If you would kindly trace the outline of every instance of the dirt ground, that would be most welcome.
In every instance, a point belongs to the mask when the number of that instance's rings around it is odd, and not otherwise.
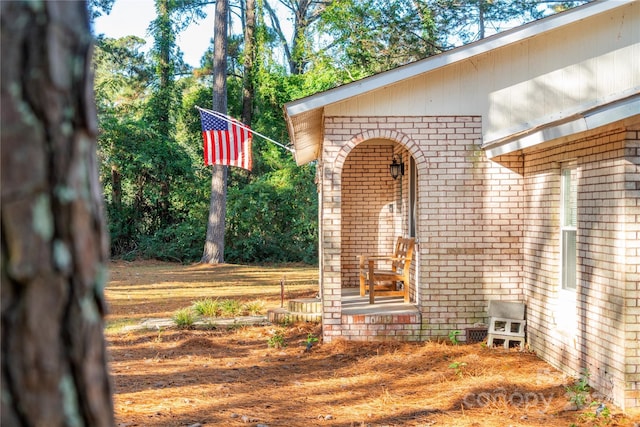
[[[154,262],[113,262],[106,295],[110,308],[106,331],[114,390],[114,402],[118,426],[384,426],[639,426],[636,414],[624,414],[593,391],[582,391],[577,394],[587,400],[585,406],[577,411],[567,387],[575,386],[575,380],[564,376],[529,352],[487,348],[483,344],[457,345],[447,342],[365,344],[341,341],[322,344],[319,324],[275,325],[268,324],[216,326],[208,321],[185,330],[170,326],[140,328],[144,320],[171,318],[175,312],[203,298],[260,301],[267,307],[280,307],[282,287],[285,299],[316,295],[317,289],[317,268],[301,266],[220,266],[184,265]],[[596,408],[602,402],[607,407],[596,417]]]

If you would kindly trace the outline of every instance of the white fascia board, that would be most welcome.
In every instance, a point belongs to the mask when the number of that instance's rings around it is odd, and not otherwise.
[[[453,49],[449,51],[375,75],[332,89],[285,104],[286,115],[293,116],[351,98],[401,81],[487,52],[537,35],[636,1],[637,0],[597,0],[567,11],[556,14],[486,38],[474,43]]]

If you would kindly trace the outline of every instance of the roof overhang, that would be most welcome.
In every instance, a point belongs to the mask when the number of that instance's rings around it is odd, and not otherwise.
[[[362,94],[376,90],[442,67],[462,61],[498,48],[512,44],[543,33],[616,8],[634,1],[635,0],[618,0],[614,1],[595,1],[575,8],[486,38],[476,42],[418,61],[322,92],[284,104],[284,111],[291,140],[295,148],[295,157],[298,165],[305,164],[318,158],[323,139],[322,123],[325,106],[337,103]]]
[[[485,143],[482,147],[489,159],[509,153],[526,149],[550,141],[588,131],[628,119],[640,115],[640,93],[637,92],[628,97],[591,108],[564,118],[543,124],[520,133]]]

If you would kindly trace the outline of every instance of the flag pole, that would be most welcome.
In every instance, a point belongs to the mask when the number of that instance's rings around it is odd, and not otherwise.
[[[197,106],[194,107],[197,109],[212,114],[227,122],[235,125],[250,132],[251,133],[260,136],[268,141],[273,143],[293,153],[295,152],[295,150],[280,143],[258,132],[253,130],[247,126],[240,122],[222,113]]]

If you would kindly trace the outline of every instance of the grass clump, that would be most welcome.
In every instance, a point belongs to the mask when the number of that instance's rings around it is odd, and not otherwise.
[[[238,300],[230,299],[219,300],[219,299],[204,298],[193,302],[191,309],[198,315],[203,317],[218,318],[225,318],[236,317],[246,315],[259,315],[264,313],[266,308],[264,301],[259,300],[242,303]]]
[[[194,311],[190,308],[184,308],[176,311],[173,315],[172,319],[177,327],[181,328],[186,329],[193,327],[195,320],[195,315]]]
[[[221,310],[221,306],[220,302],[216,299],[214,300],[210,298],[206,298],[204,299],[195,301],[193,304],[193,310],[201,316],[210,317],[219,317]]]
[[[227,299],[220,302],[221,314],[220,312],[221,317],[236,317],[242,313],[242,305],[239,301],[231,299]]]
[[[264,313],[265,309],[265,305],[264,301],[256,300],[257,301],[252,301],[248,302],[243,305],[243,311],[249,315],[259,315]]]

